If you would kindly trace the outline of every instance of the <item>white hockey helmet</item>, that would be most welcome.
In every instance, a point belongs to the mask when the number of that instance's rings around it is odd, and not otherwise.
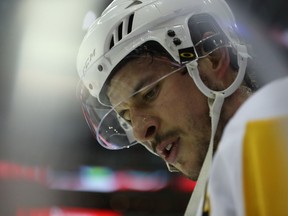
[[[233,93],[239,86],[243,79],[246,65],[241,63],[241,59],[247,55],[245,47],[241,45],[237,36],[238,30],[234,17],[227,3],[223,0],[114,0],[91,26],[80,47],[77,60],[77,68],[81,81],[80,96],[83,103],[84,113],[87,121],[94,132],[99,143],[106,148],[111,149],[118,149],[125,148],[137,143],[133,135],[132,130],[119,116],[113,109],[105,97],[105,85],[108,78],[117,64],[136,48],[145,43],[151,41],[155,42],[165,49],[172,58],[175,64],[179,64],[179,67],[186,66],[191,76],[199,88],[208,98],[215,99],[216,92],[206,87],[199,77],[197,66],[197,60],[203,56],[202,52],[198,52],[197,46],[208,47],[206,53],[211,52],[220,47],[226,46],[231,47],[238,59],[239,72],[235,82],[228,88],[220,92],[220,95],[226,97]],[[205,39],[202,38],[204,31],[212,31],[214,34]]]

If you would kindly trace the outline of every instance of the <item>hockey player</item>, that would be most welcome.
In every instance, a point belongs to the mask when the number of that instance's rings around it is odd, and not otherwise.
[[[239,38],[239,31],[233,15],[225,0],[140,0],[114,0],[90,28],[80,47],[78,58],[78,72],[81,79],[80,94],[86,119],[91,129],[95,134],[99,143],[106,148],[115,150],[129,147],[136,144],[142,144],[151,152],[165,160],[170,171],[179,171],[197,182],[193,195],[187,208],[186,215],[224,215],[283,215],[288,214],[284,207],[288,192],[288,187],[284,185],[288,181],[287,171],[288,161],[286,157],[288,101],[287,95],[281,93],[287,91],[288,79],[270,85],[251,96],[255,88],[249,76],[248,62],[250,58],[246,46]]]

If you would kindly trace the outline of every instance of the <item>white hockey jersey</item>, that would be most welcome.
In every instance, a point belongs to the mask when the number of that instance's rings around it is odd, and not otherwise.
[[[208,216],[288,216],[288,77],[273,82],[260,89],[243,104],[230,121],[225,129],[220,143],[214,157],[205,197],[202,202],[197,215]]]

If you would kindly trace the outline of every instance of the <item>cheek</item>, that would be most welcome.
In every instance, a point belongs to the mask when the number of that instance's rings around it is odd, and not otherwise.
[[[190,115],[196,117],[203,114],[207,112],[208,106],[207,98],[201,93],[194,83],[194,82],[187,74],[186,79],[184,79],[178,86],[176,91],[175,89],[175,103],[179,103],[180,109],[182,110],[183,114]]]
[[[178,82],[172,83],[166,91],[161,96],[161,103],[159,100],[158,108],[160,114],[165,122],[173,124],[174,127],[178,127],[186,130],[190,130],[203,118],[203,115],[207,115],[208,111],[208,106],[207,99],[198,89],[194,84],[193,80],[190,77],[186,76],[186,79],[179,80]]]

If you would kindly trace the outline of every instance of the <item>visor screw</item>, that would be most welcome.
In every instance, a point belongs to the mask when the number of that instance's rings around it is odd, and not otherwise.
[[[183,42],[178,38],[174,38],[173,41],[173,43],[177,46],[181,44]]]
[[[103,66],[102,65],[98,65],[98,69],[100,72],[103,71]]]
[[[171,37],[175,37],[176,34],[174,30],[168,30],[167,33],[168,36]]]
[[[89,86],[89,90],[90,88],[92,91],[93,87],[93,86],[90,82]]]

